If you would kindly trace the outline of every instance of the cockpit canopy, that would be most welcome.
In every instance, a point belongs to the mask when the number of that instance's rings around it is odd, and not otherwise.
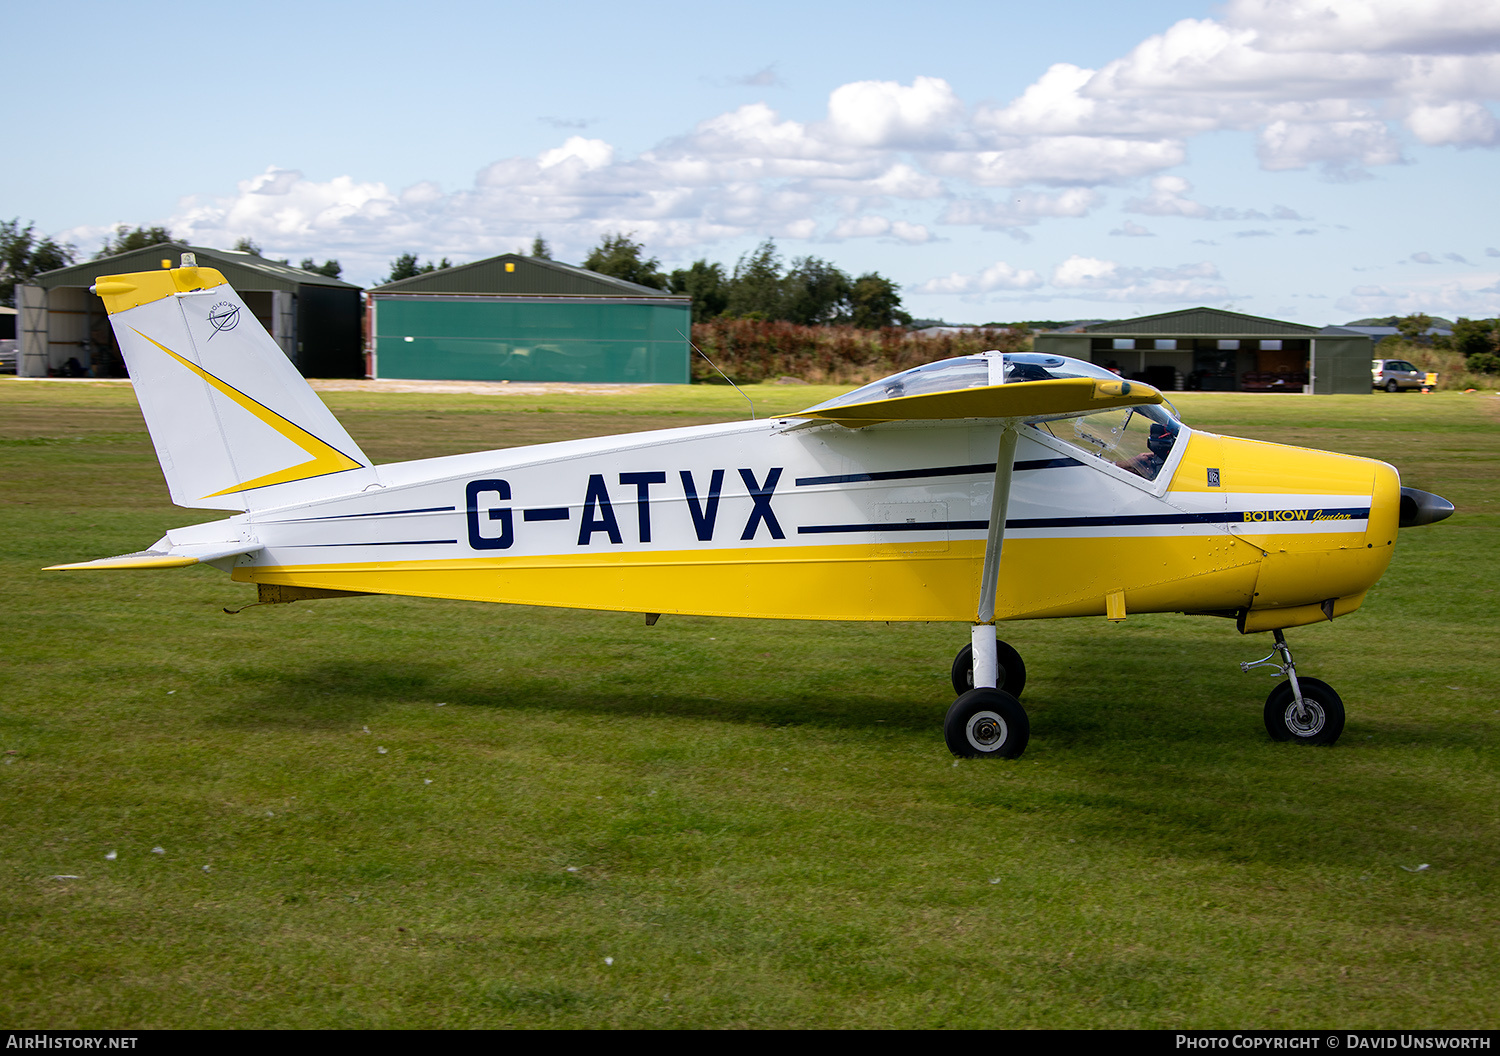
[[[1091,378],[1114,381],[1119,376],[1105,368],[1073,358],[1037,353],[1013,353],[985,352],[974,355],[943,360],[923,365],[895,374],[819,404],[809,409],[818,410],[878,400],[1004,384],[1075,378]]]
[[[1004,353],[993,351],[921,365],[869,384],[810,408],[820,410],[890,399],[982,387],[1079,378],[1118,381],[1120,376],[1103,367],[1077,359],[1039,353]],[[1046,421],[1034,421],[1032,427],[1079,452],[1147,480],[1155,480],[1171,456],[1183,426],[1166,405],[1113,408],[1089,414],[1062,416]]]

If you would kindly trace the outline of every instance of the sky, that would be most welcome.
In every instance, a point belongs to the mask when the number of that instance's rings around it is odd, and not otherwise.
[[[398,253],[462,262],[527,249],[539,233],[559,260],[579,263],[606,232],[630,234],[669,271],[703,257],[729,266],[768,237],[786,260],[808,255],[896,280],[913,315],[959,322],[1120,318],[1203,305],[1317,325],[1419,311],[1451,318],[1500,316],[1500,121],[1500,5],[1492,0],[1174,0],[945,3],[593,3],[265,3],[148,9],[87,1],[69,5],[10,5],[3,19],[12,96],[8,163],[0,167],[0,220],[15,217],[91,256],[114,225],[163,225],[187,243],[225,248],[248,236],[272,257],[339,259],[350,282],[379,283]]]

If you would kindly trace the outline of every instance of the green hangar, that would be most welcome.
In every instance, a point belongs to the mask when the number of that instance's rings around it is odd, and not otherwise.
[[[541,258],[509,254],[388,283],[367,291],[368,374],[373,378],[403,379],[688,384],[692,299]]]
[[[1312,393],[1370,393],[1372,346],[1369,336],[1339,327],[1314,327],[1211,308],[1201,307],[1132,319],[1082,324],[1035,335],[1035,351],[1074,357],[1115,369],[1126,377],[1147,382],[1162,390],[1246,391]]]

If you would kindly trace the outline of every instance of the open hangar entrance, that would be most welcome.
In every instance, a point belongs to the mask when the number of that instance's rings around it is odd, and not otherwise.
[[[17,373],[24,377],[70,376],[123,377],[127,375],[102,301],[88,290],[98,277],[180,266],[182,253],[193,252],[199,265],[219,270],[251,312],[305,377],[364,377],[359,286],[238,251],[165,243],[44,273],[16,291],[21,326]]]
[[[1198,308],[1132,319],[1086,324],[1036,335],[1035,350],[1088,360],[1164,390],[1342,393],[1369,393],[1372,344],[1368,336],[1334,327],[1320,328],[1209,308]]]

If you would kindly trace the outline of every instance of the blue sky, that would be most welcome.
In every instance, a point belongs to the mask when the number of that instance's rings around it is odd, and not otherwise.
[[[632,232],[669,269],[702,257],[729,263],[768,236],[787,258],[809,254],[895,278],[914,314],[960,321],[1118,317],[1206,304],[1316,324],[1418,310],[1450,316],[1500,316],[1500,237],[1493,203],[1500,135],[1500,7],[1491,0],[1232,0],[1228,3],[780,3],[741,4],[266,4],[150,11],[94,3],[13,7],[6,17],[9,82],[33,87],[12,105],[11,161],[0,172],[0,217],[17,216],[91,254],[112,224],[162,224],[193,243],[224,246],[250,236],[272,256],[339,258],[353,282],[378,282],[398,252],[467,261],[524,247],[540,232],[559,259],[578,262],[605,232]]]

